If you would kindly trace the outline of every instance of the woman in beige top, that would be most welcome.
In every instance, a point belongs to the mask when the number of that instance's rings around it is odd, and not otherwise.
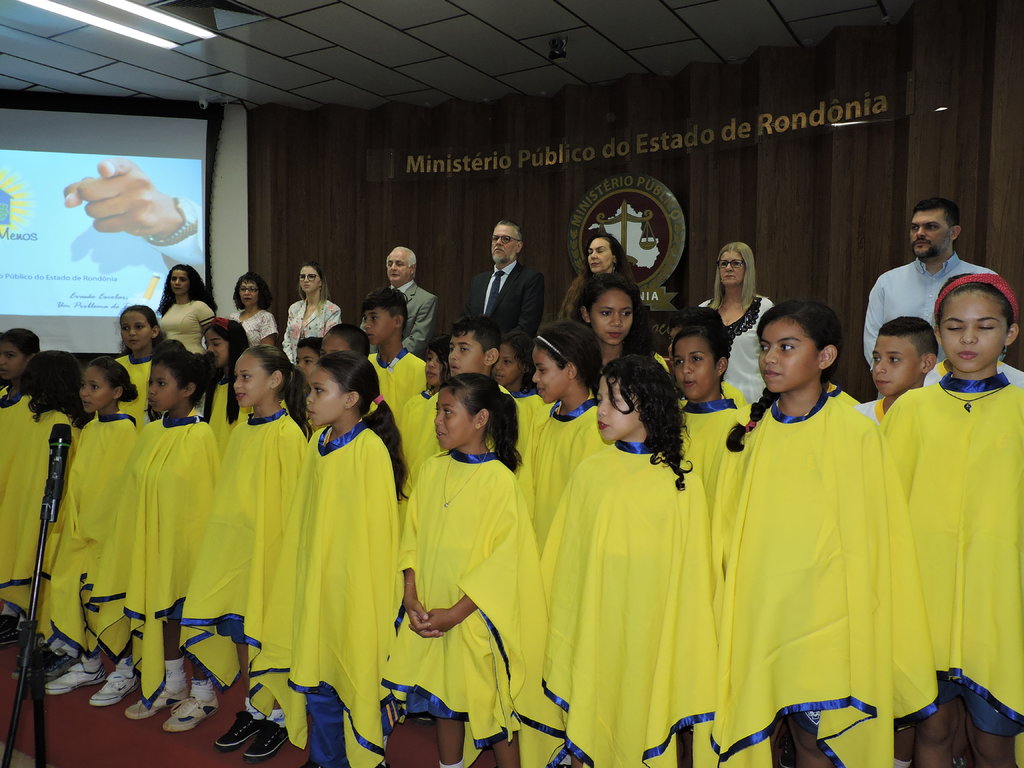
[[[203,333],[216,314],[216,304],[198,273],[193,267],[178,263],[170,269],[165,284],[163,296],[159,305],[160,326],[166,338],[179,340],[190,352],[201,354],[205,352],[202,342]]]

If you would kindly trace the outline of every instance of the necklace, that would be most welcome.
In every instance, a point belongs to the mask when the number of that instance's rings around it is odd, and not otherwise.
[[[450,460],[446,469],[443,487],[443,496],[446,500],[442,503],[444,508],[448,508],[453,501],[457,498],[469,483],[481,465],[477,464],[466,480],[453,496],[449,497],[447,493],[449,471],[454,460]]]
[[[948,395],[964,403],[963,408],[967,413],[971,413],[972,409],[972,403],[985,398],[1001,391],[1005,388],[1005,386],[984,393],[977,397],[971,398],[964,398],[957,395],[943,387],[939,388]]]

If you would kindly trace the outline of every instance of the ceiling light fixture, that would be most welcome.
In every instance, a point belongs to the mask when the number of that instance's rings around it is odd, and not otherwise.
[[[211,39],[217,35],[209,30],[191,23],[172,15],[143,6],[137,4],[128,0],[97,0],[100,2],[113,7],[139,16],[155,22],[203,39]]]
[[[18,0],[23,3],[94,26],[159,47],[166,49],[176,48],[178,44],[166,39],[140,31],[116,22],[48,0]]]

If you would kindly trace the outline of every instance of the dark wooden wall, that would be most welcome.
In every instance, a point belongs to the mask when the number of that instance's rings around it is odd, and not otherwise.
[[[418,281],[441,297],[443,325],[458,317],[470,276],[490,267],[488,237],[496,220],[510,217],[524,225],[524,260],[547,275],[547,315],[553,315],[573,275],[565,245],[569,214],[585,190],[608,175],[625,172],[651,174],[672,188],[687,215],[688,234],[684,260],[669,283],[679,307],[708,298],[719,246],[735,239],[750,243],[757,259],[758,291],[776,299],[799,297],[823,299],[839,312],[847,337],[839,378],[861,400],[874,396],[860,346],[866,298],[877,274],[909,261],[908,211],[918,199],[938,195],[958,201],[964,227],[956,248],[964,259],[992,267],[1024,293],[1022,241],[1024,174],[1024,4],[1016,0],[917,0],[899,26],[838,29],[815,49],[763,48],[742,65],[692,64],[674,78],[632,75],[609,87],[568,87],[551,99],[511,95],[492,105],[451,101],[430,110],[394,103],[369,111],[332,106],[308,113],[270,105],[252,111],[249,123],[250,264],[274,285],[282,320],[302,261],[315,258],[325,265],[331,291],[347,320],[356,320],[361,296],[384,282],[383,262],[391,246],[408,245],[419,254]],[[727,117],[810,109],[819,100],[858,98],[865,91],[889,96],[892,121],[767,138],[731,148],[646,155],[567,168],[477,176],[381,178],[375,151],[443,153],[446,148],[542,147],[565,139],[576,144],[687,125],[687,120],[715,126]],[[1024,344],[1017,344],[1007,360],[1021,368]]]

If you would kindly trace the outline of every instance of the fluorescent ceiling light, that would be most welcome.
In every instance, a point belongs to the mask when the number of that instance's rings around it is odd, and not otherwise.
[[[136,15],[200,38],[207,39],[213,38],[217,35],[209,30],[183,20],[175,16],[143,6],[137,4],[128,0],[99,0],[99,2]]]
[[[140,31],[119,23],[48,0],[19,0],[23,3],[119,34],[156,46],[167,49],[175,48],[178,44],[166,39]]]

